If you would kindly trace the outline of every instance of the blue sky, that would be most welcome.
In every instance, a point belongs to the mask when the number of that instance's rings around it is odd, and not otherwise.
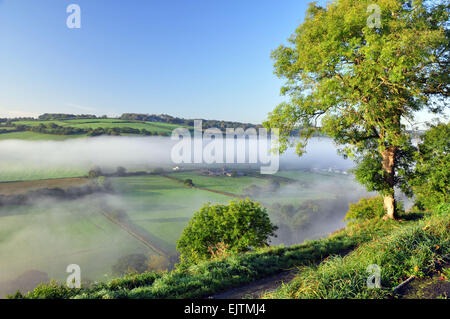
[[[0,0],[0,117],[35,116],[47,112],[52,112],[117,116],[125,112],[150,113],[164,113],[180,117],[230,120],[257,123],[263,121],[271,110],[284,99],[278,94],[282,81],[273,76],[273,62],[270,58],[271,51],[286,41],[303,19],[309,1],[297,0],[51,0]],[[81,29],[68,29],[66,7],[73,2],[81,7]],[[417,119],[421,121],[430,118],[422,115]]]
[[[37,115],[46,112],[82,113],[116,115],[126,112],[165,113],[182,117],[260,122],[282,99],[278,93],[282,82],[273,75],[273,62],[270,58],[271,50],[284,43],[303,19],[308,1],[294,0],[175,0],[146,1],[142,0],[119,1],[115,0],[0,0],[0,116]],[[66,25],[66,8],[73,2],[81,7],[81,29],[68,29]]]

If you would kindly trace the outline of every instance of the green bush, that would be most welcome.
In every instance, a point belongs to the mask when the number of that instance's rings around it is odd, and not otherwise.
[[[416,160],[415,177],[412,182],[413,186],[414,194],[416,198],[416,205],[421,209],[430,210],[439,204],[449,202],[450,186],[450,123],[448,124],[440,124],[429,129],[422,138],[418,147],[419,151]]]
[[[184,230],[177,244],[177,249],[181,254],[181,261],[187,263],[193,263],[210,258],[221,242],[230,252],[239,252],[246,251],[252,248],[261,247],[267,245],[270,236],[274,236],[277,227],[272,224],[268,216],[266,209],[262,208],[260,204],[247,199],[239,201],[230,201],[228,205],[219,204],[215,205],[208,203],[203,206],[199,211],[195,213],[188,225]]]
[[[148,259],[145,255],[141,254],[130,254],[119,258],[118,262],[114,266],[113,264],[112,270],[114,274],[119,275],[136,272],[138,273],[142,273],[149,269],[147,263]]]
[[[17,299],[22,299],[26,298],[31,299],[68,299],[73,297],[83,291],[83,289],[69,288],[65,285],[63,285],[55,281],[51,281],[50,283],[42,283],[32,291],[26,294],[23,294],[19,291],[15,294],[11,296],[8,296],[8,298]]]
[[[356,203],[349,203],[349,209],[344,219],[346,221],[352,221],[352,222],[364,220],[371,219],[376,217],[381,218],[384,216],[385,212],[383,201],[383,196],[375,196],[377,197],[362,198]]]
[[[377,196],[373,197],[368,197],[360,199],[357,203],[349,203],[349,209],[343,221],[358,222],[364,220],[376,218],[382,218],[385,214],[384,202],[382,196]],[[396,202],[397,211],[400,213],[403,212],[403,206],[401,202]]]
[[[193,180],[191,179],[185,179],[184,182],[185,185],[191,187],[195,186],[194,185]]]

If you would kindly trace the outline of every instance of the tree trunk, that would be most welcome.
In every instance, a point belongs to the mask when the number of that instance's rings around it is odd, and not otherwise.
[[[397,215],[394,193],[394,187],[395,183],[394,179],[395,173],[395,155],[397,148],[393,146],[390,146],[382,152],[382,166],[383,168],[385,181],[386,181],[390,188],[387,194],[384,195],[384,207],[386,211],[386,215],[383,219],[396,219]]]
[[[382,219],[388,220],[386,219],[391,219],[395,220],[397,218],[397,214],[395,202],[395,199],[393,195],[385,195],[384,198],[384,207],[386,211],[386,214],[384,218]]]

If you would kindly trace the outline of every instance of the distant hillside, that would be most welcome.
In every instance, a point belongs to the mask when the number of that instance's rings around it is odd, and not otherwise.
[[[158,115],[152,114],[123,113],[118,119],[125,120],[141,121],[158,122],[173,124],[176,124],[188,126],[194,126],[194,119],[187,119],[175,117],[169,115],[163,114]],[[261,125],[257,125],[249,123],[235,122],[231,121],[209,120],[202,119],[204,129],[205,128],[210,128],[214,127],[222,129],[225,128],[236,128],[241,127],[246,129],[250,127],[262,127]]]
[[[126,113],[117,118],[108,118],[106,115],[100,116],[85,114],[79,115],[59,113],[44,113],[37,118],[26,118],[0,119],[0,139],[52,139],[60,137],[71,137],[113,135],[169,136],[173,130],[179,127],[185,127],[192,131],[194,124],[194,119],[187,119],[175,117],[164,114],[157,115],[130,113]],[[202,120],[202,125],[203,129],[215,127],[223,131],[227,128],[241,128],[246,129],[263,127],[260,125],[228,121],[210,120]]]
[[[154,122],[173,124],[193,127],[194,123],[194,119],[188,119],[175,117],[165,114],[151,114],[129,113],[125,113],[116,119],[127,121]],[[92,119],[108,119],[107,115],[100,116],[85,114],[78,115],[59,113],[45,113],[38,117],[38,121],[52,121]],[[245,129],[252,127],[263,127],[259,124],[245,123],[240,122],[217,120],[209,120],[201,119],[203,123],[203,128],[210,128],[214,127],[221,128],[236,128],[241,127]],[[19,120],[34,120],[31,118],[20,118]],[[12,119],[14,122],[16,119]]]

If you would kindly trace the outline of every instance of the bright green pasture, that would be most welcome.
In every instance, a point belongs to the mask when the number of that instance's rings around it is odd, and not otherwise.
[[[0,140],[14,139],[25,140],[63,140],[82,137],[86,135],[61,135],[47,134],[39,133],[28,131],[22,131],[24,132],[20,132],[4,133],[0,134]]]
[[[154,122],[128,121],[116,119],[88,119],[84,120],[74,119],[75,120],[45,121],[19,121],[14,123],[18,124],[22,124],[30,126],[37,126],[40,124],[45,124],[54,123],[60,126],[67,126],[79,128],[90,128],[94,129],[99,128],[109,128],[120,127],[118,128],[128,127],[141,130],[141,129],[145,129],[152,132],[163,133],[170,133],[177,128],[181,126],[167,123]]]
[[[251,198],[259,201],[263,204],[268,206],[274,203],[296,205],[308,200],[317,200],[327,198],[336,198],[336,188],[328,190],[320,185],[323,182],[332,183],[345,183],[349,179],[347,176],[335,174],[326,175],[303,171],[284,171],[277,173],[277,176],[284,177],[290,179],[280,183],[280,189],[276,192],[264,192]],[[169,174],[172,176],[182,180],[189,178],[193,180],[193,185],[218,191],[228,192],[245,197],[245,189],[251,185],[255,185],[259,187],[264,188],[269,182],[272,176],[262,175],[258,177],[248,176],[233,177],[221,176],[206,176],[197,171],[190,172],[181,172]]]
[[[2,167],[0,167],[0,182],[13,181],[27,181],[45,179],[63,178],[78,177],[87,176],[88,172],[86,169],[71,167],[63,166],[65,167],[59,167],[43,168],[36,165],[35,167],[31,166],[24,166],[23,164],[7,163],[2,162]]]
[[[182,180],[188,179],[192,179],[194,185],[199,187],[206,188],[218,191],[227,192],[232,193],[238,195],[243,195],[245,188],[253,184],[258,186],[263,187],[268,183],[268,179],[255,177],[245,176],[234,177],[222,176],[209,176],[203,175],[198,171],[194,171],[190,172],[185,172],[173,173],[169,175]]]

